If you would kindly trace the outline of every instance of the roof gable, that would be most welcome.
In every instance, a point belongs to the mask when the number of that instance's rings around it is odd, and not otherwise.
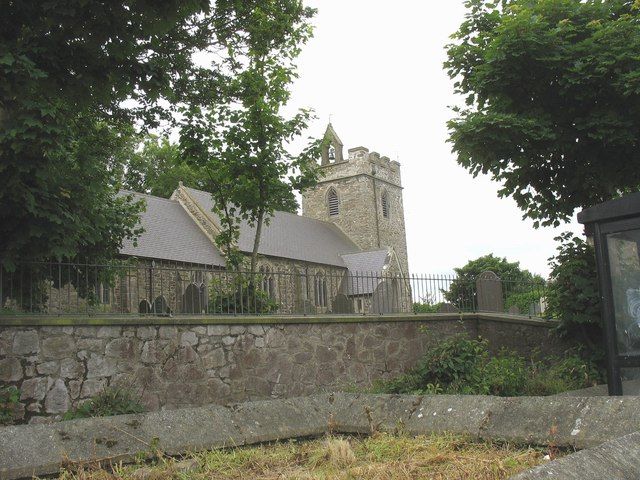
[[[258,254],[308,262],[344,267],[346,266],[341,255],[361,251],[354,242],[348,237],[334,224],[286,212],[276,211],[263,228],[259,250]],[[213,202],[211,195],[207,192],[186,187],[182,187],[204,211],[208,212],[215,223],[219,225],[221,221],[216,214],[212,212]],[[238,247],[240,251],[247,253],[252,252],[255,233],[255,226],[251,226],[244,219],[240,224],[240,237],[238,241]]]
[[[147,209],[140,215],[140,224],[144,230],[137,240],[137,245],[131,240],[125,240],[119,252],[123,255],[132,256],[206,265],[225,266],[225,260],[220,252],[184,209],[177,201],[129,191],[120,191],[121,195],[132,194],[135,200],[144,200]]]

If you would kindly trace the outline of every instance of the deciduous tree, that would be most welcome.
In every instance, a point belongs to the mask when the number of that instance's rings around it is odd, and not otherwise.
[[[171,142],[167,137],[159,137],[155,135],[149,135],[143,139],[141,148],[132,150],[126,161],[126,169],[123,180],[123,187],[134,191],[169,198],[181,180],[187,187],[198,188],[205,188],[205,183],[201,174],[190,165],[183,161],[179,145]],[[132,137],[132,141],[136,141],[138,137]]]
[[[103,256],[115,253],[123,238],[135,236],[135,209],[122,197],[116,197],[118,186],[112,177],[115,160],[111,155],[118,150],[111,144],[128,135],[132,120],[139,119],[149,127],[168,114],[160,99],[176,102],[180,95],[190,89],[193,50],[206,47],[210,41],[210,30],[206,21],[212,8],[207,0],[149,2],[137,0],[106,2],[94,0],[54,0],[45,2],[26,0],[3,3],[0,18],[0,193],[0,262],[9,269],[19,260],[56,259],[77,256],[88,257],[99,250]]]
[[[468,0],[466,18],[448,46],[448,59],[444,66],[455,83],[455,91],[464,97],[467,106],[456,110],[458,116],[449,122],[450,140],[459,163],[474,175],[483,173],[502,183],[500,196],[512,196],[526,216],[534,220],[536,225],[555,225],[570,218],[576,208],[586,207],[640,186],[640,24],[640,3],[636,0]]]
[[[226,65],[228,79],[223,90],[224,103],[218,93],[206,107],[191,105],[183,111],[186,119],[182,127],[181,142],[186,158],[200,170],[204,171],[212,193],[216,210],[222,220],[223,232],[218,240],[233,265],[238,263],[238,255],[230,257],[238,237],[238,224],[243,219],[256,227],[250,269],[255,272],[263,225],[276,210],[291,210],[296,207],[294,192],[310,185],[315,181],[315,169],[311,167],[318,153],[318,142],[314,143],[298,155],[292,155],[287,148],[288,143],[302,134],[312,113],[304,109],[287,119],[281,111],[289,100],[292,81],[296,78],[295,60],[312,32],[309,20],[315,12],[298,0],[246,1],[233,12],[244,20],[243,28],[220,36],[227,48]]]

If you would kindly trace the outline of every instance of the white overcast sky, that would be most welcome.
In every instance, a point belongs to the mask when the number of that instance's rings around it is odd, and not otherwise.
[[[322,136],[330,115],[334,127],[347,148],[362,145],[399,161],[402,166],[405,214],[410,269],[412,273],[447,273],[479,256],[490,253],[505,257],[536,273],[548,275],[547,259],[555,253],[554,237],[564,230],[583,231],[577,223],[559,227],[534,229],[530,221],[522,219],[522,214],[511,198],[497,198],[498,184],[485,177],[474,178],[458,165],[448,143],[446,123],[452,116],[449,106],[461,102],[453,93],[453,86],[442,67],[449,37],[462,22],[465,11],[462,0],[430,1],[406,0],[314,0],[306,3],[318,9],[314,38],[305,46],[298,63],[300,76],[293,88],[292,107],[313,107],[318,118],[311,126],[309,134]]]

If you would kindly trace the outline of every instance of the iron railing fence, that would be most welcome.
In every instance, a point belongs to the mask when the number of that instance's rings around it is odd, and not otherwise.
[[[253,276],[247,271],[228,271],[210,267],[140,261],[105,265],[74,263],[22,263],[12,271],[0,269],[0,315],[40,314],[45,315],[79,314],[156,315],[246,315],[267,314],[290,315],[428,313],[488,311],[540,316],[544,311],[545,286],[543,282],[502,279],[484,274],[477,278],[469,278],[452,275],[402,275],[387,271],[353,273],[337,267],[288,267],[280,269],[263,264]]]

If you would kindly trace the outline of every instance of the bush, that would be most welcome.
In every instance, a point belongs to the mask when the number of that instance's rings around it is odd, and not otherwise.
[[[544,284],[544,279],[538,275],[533,274],[525,269],[521,269],[519,262],[510,262],[505,258],[496,257],[492,253],[467,262],[463,267],[455,268],[456,278],[451,283],[448,290],[443,291],[446,300],[463,309],[473,309],[477,303],[475,286],[477,277],[484,271],[493,271],[509,288],[511,294],[526,292],[530,290],[532,284]]]
[[[550,395],[570,390],[575,390],[596,385],[602,382],[604,377],[598,365],[592,360],[583,358],[579,353],[574,352],[570,352],[563,358],[551,358],[547,365],[539,363],[532,368],[534,371],[530,381],[527,386],[526,391],[526,395]]]
[[[547,315],[560,321],[559,334],[577,339],[589,349],[588,353],[602,357],[602,335],[600,313],[600,305],[594,249],[584,241],[577,237],[572,237],[570,233],[565,233],[555,239],[561,243],[557,248],[557,255],[549,260],[551,269],[550,280],[547,291]]]
[[[276,313],[280,306],[270,297],[268,293],[257,287],[261,283],[262,277],[257,273],[253,282],[249,282],[249,276],[239,273],[232,274],[234,278],[213,278],[210,285],[209,312],[212,313],[227,314],[246,313],[265,314]]]
[[[487,356],[487,342],[483,340],[472,340],[463,335],[459,335],[448,339],[428,351],[421,362],[407,374],[378,386],[379,390],[391,393],[430,393],[444,389],[445,393],[451,389],[455,390],[455,385],[474,384],[478,382],[479,366]]]
[[[534,289],[532,291],[522,292],[510,294],[506,297],[504,307],[505,311],[508,311],[512,306],[516,306],[519,310],[521,314],[526,315],[530,313],[531,304],[538,304],[543,295],[543,286],[541,283],[539,288],[535,288],[535,284],[530,286]]]
[[[576,351],[567,352],[563,358],[554,357],[544,361],[527,361],[510,350],[503,350],[495,356],[490,357],[487,341],[482,339],[470,339],[462,334],[448,339],[426,353],[422,361],[414,368],[405,374],[395,379],[374,383],[373,391],[378,393],[449,394],[472,394],[506,396],[535,395],[551,395],[565,391],[589,387],[602,382],[602,376],[595,362],[584,358]]]
[[[141,413],[145,411],[144,407],[139,403],[139,399],[134,396],[129,390],[111,387],[104,390],[91,399],[86,401],[75,409],[69,411],[63,416],[63,420],[69,420],[81,418],[119,415],[124,414]]]
[[[500,396],[517,396],[522,394],[528,379],[527,365],[524,358],[505,351],[499,355],[488,360],[483,367],[480,375],[481,381],[475,393],[479,393]]]
[[[15,410],[19,402],[20,396],[20,390],[13,386],[0,388],[0,425],[7,425],[13,423]]]
[[[422,302],[413,302],[413,313],[438,313],[440,308],[443,304],[443,302],[436,303]]]

